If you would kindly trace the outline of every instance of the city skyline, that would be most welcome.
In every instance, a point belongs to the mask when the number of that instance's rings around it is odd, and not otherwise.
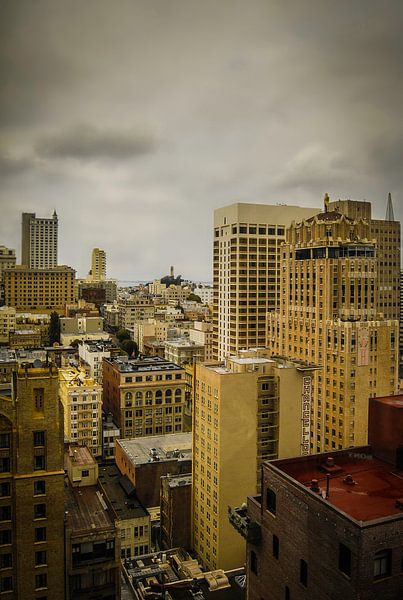
[[[176,272],[196,280],[212,280],[211,229],[213,209],[237,202],[318,206],[327,191],[332,200],[348,198],[372,202],[374,218],[385,218],[388,191],[392,193],[396,221],[403,219],[402,183],[401,68],[400,3],[391,1],[382,13],[377,2],[356,2],[354,6],[312,1],[281,6],[275,1],[223,2],[117,2],[88,2],[74,6],[61,2],[4,2],[1,8],[3,28],[0,170],[1,243],[16,250],[18,263],[21,256],[21,212],[34,212],[47,219],[56,208],[60,223],[59,262],[76,268],[78,277],[88,275],[92,247],[103,247],[108,257],[108,276],[123,280],[148,280],[165,274],[173,263]]]

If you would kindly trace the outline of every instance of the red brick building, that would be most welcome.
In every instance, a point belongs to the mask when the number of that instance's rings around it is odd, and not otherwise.
[[[403,395],[386,399],[370,399],[369,437],[371,445],[335,452],[274,461],[264,464],[262,475],[262,496],[249,498],[247,509],[238,509],[230,513],[230,519],[247,540],[248,600],[326,600],[330,599],[395,600],[403,597]]]

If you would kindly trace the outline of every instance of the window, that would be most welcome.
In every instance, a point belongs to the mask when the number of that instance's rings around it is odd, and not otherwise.
[[[10,448],[10,434],[8,433],[1,433],[0,436],[0,448]]]
[[[47,561],[46,551],[40,550],[42,551],[39,551],[35,552],[35,564],[36,566],[45,565]]]
[[[4,482],[0,483],[0,497],[5,497],[10,496],[11,492],[11,486],[9,482]]]
[[[40,495],[45,494],[46,486],[46,484],[44,480],[36,480],[38,481],[34,481],[34,495]]]
[[[274,533],[273,535],[272,544],[272,548],[273,556],[274,558],[279,559],[279,539]]]
[[[4,545],[11,544],[12,538],[12,531],[8,529],[6,530],[0,530],[0,545]]]
[[[82,477],[88,477],[89,475],[89,470],[82,470],[81,473]]]
[[[35,542],[41,542],[46,541],[46,527],[39,527],[35,528]]]
[[[34,431],[33,434],[33,443],[34,447],[43,447],[45,444],[45,431]]]
[[[256,553],[252,550],[250,553],[250,568],[252,572],[256,575],[258,574],[258,561]]]
[[[341,543],[339,545],[339,569],[349,577],[350,577],[351,573],[351,551],[348,547]]]
[[[271,489],[267,487],[266,494],[266,507],[268,511],[275,515],[276,513],[276,496],[275,492]]]
[[[284,596],[285,600],[290,600],[290,590],[288,586],[285,586],[285,594]]]
[[[12,566],[12,554],[10,553],[6,553],[8,554],[1,554],[0,557],[0,569],[11,568]]]
[[[5,505],[7,506],[0,506],[0,521],[7,521],[11,520],[11,506],[9,505]]]
[[[42,453],[41,455],[34,456],[34,470],[43,470],[46,468],[45,465],[45,457]]]
[[[11,468],[11,464],[10,459],[9,457],[1,457],[0,460],[0,472],[2,473],[6,472],[10,472]]]
[[[46,504],[42,503],[40,504],[35,504],[34,507],[34,518],[37,519],[42,518],[46,518]]]
[[[42,573],[35,576],[35,588],[37,589],[42,588],[46,588],[47,586],[47,575],[46,573]]]
[[[387,577],[391,575],[391,550],[382,550],[375,553],[374,564],[374,578],[380,578]]]
[[[300,562],[300,583],[306,587],[307,587],[308,581],[308,565],[305,560],[301,559]]]
[[[13,590],[13,581],[11,576],[7,576],[5,577],[1,577],[0,580],[0,592],[8,592]]]

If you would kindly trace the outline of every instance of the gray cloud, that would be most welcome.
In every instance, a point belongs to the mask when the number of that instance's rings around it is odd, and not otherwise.
[[[73,158],[79,160],[107,159],[116,160],[122,160],[127,159],[150,152],[156,147],[152,136],[135,130],[102,130],[88,124],[80,124],[69,128],[59,133],[43,137],[37,141],[35,148],[38,155],[49,159],[58,158]]]

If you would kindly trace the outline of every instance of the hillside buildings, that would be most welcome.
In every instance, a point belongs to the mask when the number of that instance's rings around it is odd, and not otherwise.
[[[22,249],[21,264],[30,269],[52,269],[58,266],[58,218],[55,210],[51,218],[37,218],[35,213],[22,213]]]
[[[0,583],[1,597],[7,600],[22,600],[28,598],[51,598],[57,600],[64,600],[64,485],[62,413],[58,399],[58,371],[51,367],[33,368],[26,366],[17,371],[12,396],[0,397],[0,463],[1,469],[0,492]]]
[[[113,414],[113,420],[120,429],[122,438],[139,437],[167,433],[182,432],[184,425],[183,418],[185,403],[185,373],[183,368],[173,363],[159,357],[146,357],[142,359],[127,360],[120,358],[103,359],[103,394],[104,412]]]
[[[335,210],[331,210],[325,197],[325,212],[298,223],[293,223],[287,231],[287,240],[282,249],[280,299],[278,312],[269,314],[268,344],[273,354],[323,366],[315,375],[312,388],[312,416],[311,451],[319,452],[367,443],[368,398],[396,393],[398,386],[398,321],[384,320],[379,311],[378,298],[379,291],[377,250],[376,241],[371,239],[371,225],[368,219],[349,217]]]
[[[213,275],[213,323],[214,327],[213,350],[213,358],[221,360],[239,350],[254,347],[264,347],[266,340],[266,314],[278,307],[280,296],[280,248],[285,239],[285,231],[292,221],[311,217],[320,210],[314,209],[280,205],[265,205],[238,203],[214,210]]]

